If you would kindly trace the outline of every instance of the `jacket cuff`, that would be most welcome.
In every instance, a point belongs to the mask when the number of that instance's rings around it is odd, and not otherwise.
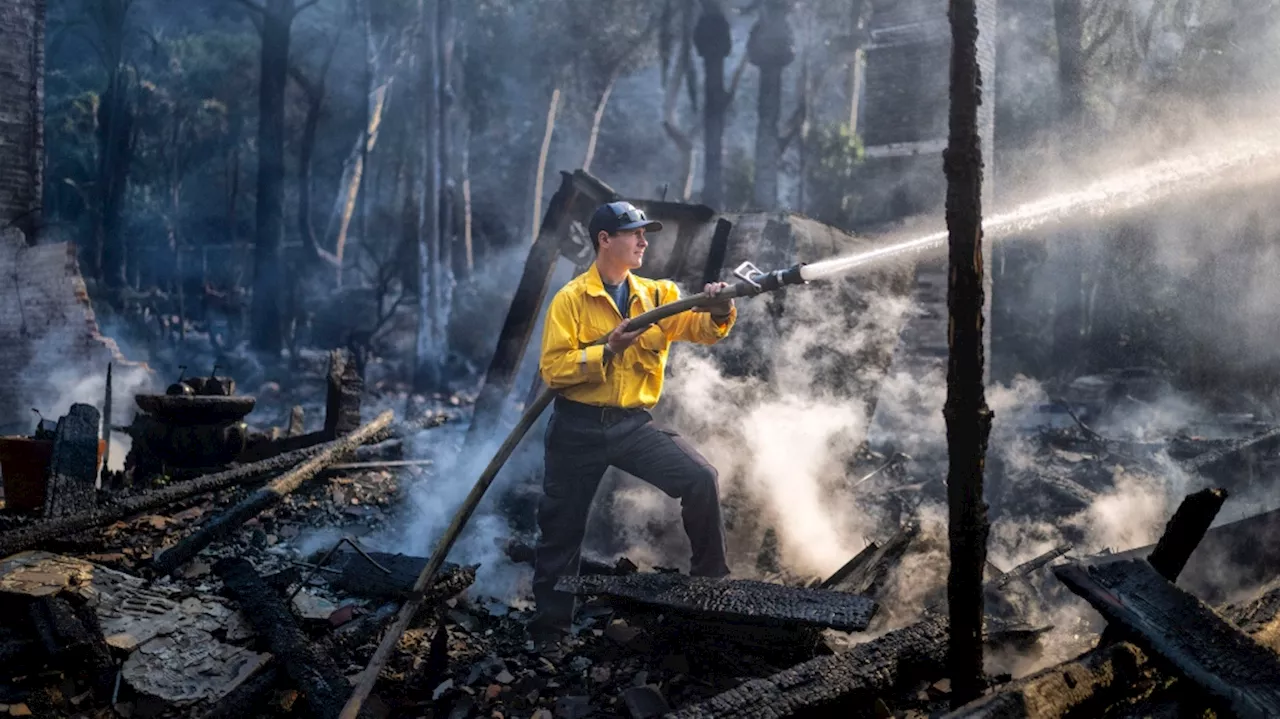
[[[588,381],[595,382],[603,382],[605,377],[604,352],[605,348],[603,344],[589,346],[583,349],[584,357],[584,366]]]
[[[719,320],[711,315],[707,315],[712,331],[717,338],[723,338],[728,335],[730,330],[736,321],[737,313],[736,305],[731,307],[728,316]]]

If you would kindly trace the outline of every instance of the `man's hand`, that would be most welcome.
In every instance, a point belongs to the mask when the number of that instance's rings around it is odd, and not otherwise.
[[[606,343],[606,349],[609,354],[614,355],[620,355],[629,347],[633,344],[636,340],[647,328],[644,328],[628,332],[626,329],[629,322],[623,321],[609,334]]]
[[[733,306],[733,298],[711,302],[699,306],[698,310],[709,312],[713,320],[719,324],[728,320]],[[704,292],[713,298],[729,286],[727,282],[707,283],[704,288]]]

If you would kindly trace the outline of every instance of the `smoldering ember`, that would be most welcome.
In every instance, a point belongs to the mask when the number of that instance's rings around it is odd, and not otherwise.
[[[1275,0],[1058,0],[190,0],[5,0],[0,18],[0,715],[47,717],[311,717],[558,718],[1280,716],[1280,352],[1280,221],[1273,209],[1279,178],[1280,3]]]

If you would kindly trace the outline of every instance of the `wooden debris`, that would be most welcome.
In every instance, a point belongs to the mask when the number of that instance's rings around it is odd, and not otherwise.
[[[656,687],[649,685],[630,687],[623,692],[621,697],[629,719],[653,719],[664,715],[669,712],[670,708],[662,694]]]
[[[104,699],[114,678],[114,664],[97,618],[92,610],[82,604],[74,605],[66,599],[55,594],[34,599],[28,606],[29,618],[44,654],[51,663],[60,668],[88,671],[95,693]]]
[[[281,681],[282,675],[278,662],[273,659],[261,668],[256,674],[211,706],[201,719],[240,719],[244,717],[263,716],[261,709],[269,692]]]
[[[278,594],[264,582],[248,561],[238,557],[230,557],[219,561],[213,569],[223,581],[227,590],[239,603],[255,629],[267,642],[272,652],[290,677],[304,693],[311,716],[325,718],[337,717],[349,690],[349,685],[336,663],[301,631],[289,610]]]
[[[1225,701],[1236,715],[1244,717],[1280,717],[1280,656],[1240,632],[1193,596],[1179,589],[1162,577],[1144,560],[1128,560],[1092,566],[1068,565],[1056,568],[1055,573],[1071,590],[1084,598],[1111,622],[1119,624],[1139,637],[1142,644],[1171,664],[1202,688]]]
[[[878,695],[911,682],[935,681],[943,676],[947,631],[945,619],[932,618],[891,632],[839,655],[818,657],[763,679],[753,679],[703,702],[686,707],[667,715],[673,719],[758,719],[818,715],[823,711],[839,711],[858,706],[868,706]]]
[[[1204,489],[1186,497],[1167,524],[1158,542],[1147,559],[1152,568],[1168,581],[1175,582],[1192,554],[1203,538],[1228,496],[1225,489]],[[1120,639],[1125,633],[1116,626],[1108,626],[1100,639],[1100,645],[1110,644]]]
[[[1189,473],[1201,473],[1237,456],[1247,452],[1259,452],[1271,449],[1280,444],[1280,426],[1256,435],[1236,441],[1227,446],[1206,452],[1188,460],[1181,462],[1181,466]]]
[[[557,583],[555,589],[577,595],[604,595],[631,602],[743,624],[813,626],[828,627],[845,631],[863,631],[878,608],[873,600],[854,594],[781,585],[751,580],[695,577],[672,573],[643,573],[624,576],[587,575],[575,577],[564,576]]]
[[[109,524],[137,514],[152,511],[188,499],[234,486],[255,482],[288,469],[320,453],[341,446],[339,441],[312,448],[279,455],[256,462],[242,465],[220,472],[178,482],[166,487],[130,497],[120,498],[91,511],[61,518],[48,520],[0,533],[0,558],[77,532]]]
[[[289,423],[286,433],[286,437],[296,437],[305,434],[305,413],[303,407],[299,405],[293,407],[291,411]]]
[[[918,537],[920,529],[918,524],[906,523],[882,546],[878,546],[864,562],[850,570],[845,577],[833,582],[836,575],[824,582],[825,588],[841,590],[877,599],[893,569],[897,566],[914,540]]]
[[[872,559],[876,554],[879,547],[874,541],[868,544],[844,565],[816,586],[821,589],[835,589],[848,578],[861,571]]]
[[[165,574],[172,573],[214,541],[226,535],[267,508],[276,504],[326,467],[340,460],[389,426],[394,414],[388,409],[371,422],[343,438],[260,489],[203,525],[194,533],[158,555],[153,561],[156,571]]]
[[[96,504],[96,487],[98,458],[100,413],[94,406],[77,403],[72,405],[67,415],[59,419],[55,433],[53,452],[45,491],[44,516],[48,518],[63,517],[92,510]]]
[[[330,352],[330,361],[327,378],[326,411],[324,433],[328,439],[335,439],[354,431],[360,426],[361,410],[361,396],[363,392],[363,380],[358,373],[355,361],[351,357],[349,351],[338,349]]]
[[[988,582],[989,587],[996,589],[1001,589],[1013,581],[1027,577],[1070,551],[1071,545],[1061,545],[1027,561],[1002,574]]]

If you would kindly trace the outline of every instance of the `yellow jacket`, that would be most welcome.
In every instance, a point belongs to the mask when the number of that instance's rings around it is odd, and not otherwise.
[[[548,386],[572,401],[599,406],[649,409],[656,405],[662,390],[665,369],[671,343],[680,340],[712,345],[727,335],[736,320],[737,312],[735,307],[724,325],[717,325],[706,312],[683,312],[654,324],[625,351],[604,364],[604,345],[587,346],[612,332],[622,321],[621,314],[604,287],[595,263],[589,269],[569,282],[552,298],[545,324],[539,368],[542,377]],[[678,287],[670,280],[651,280],[629,273],[631,318],[680,298]]]

